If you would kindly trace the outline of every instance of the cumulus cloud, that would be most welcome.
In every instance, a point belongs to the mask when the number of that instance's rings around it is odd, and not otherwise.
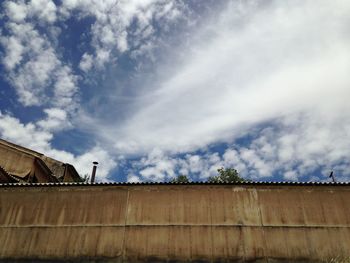
[[[7,1],[3,3],[5,20],[4,29],[0,37],[0,43],[4,49],[3,55],[1,61],[7,71],[6,77],[8,81],[16,90],[20,103],[25,107],[33,106],[42,107],[47,117],[37,123],[43,129],[51,132],[61,130],[70,126],[69,120],[71,116],[76,110],[78,106],[76,102],[78,89],[77,85],[78,79],[69,65],[64,63],[61,59],[60,54],[56,51],[55,40],[57,28],[51,24],[56,21],[56,17],[57,8],[54,2],[45,0],[33,0],[29,1]],[[58,118],[53,112],[53,110],[62,112],[62,116]],[[44,25],[48,26],[46,31],[41,28]]]
[[[1,41],[5,49],[6,56],[3,59],[3,63],[5,67],[9,70],[13,69],[18,63],[20,63],[23,57],[24,46],[20,43],[20,40],[12,36],[8,38],[1,38]]]
[[[141,176],[145,179],[149,181],[162,181],[167,178],[171,178],[174,177],[174,171],[176,163],[174,160],[166,156],[164,156],[162,152],[156,149],[151,152],[147,158],[145,158],[141,159],[140,163],[137,164],[144,168],[139,171],[139,172]]]
[[[69,66],[63,64],[60,60],[52,44],[47,37],[39,32],[32,23],[25,22],[20,24],[12,23],[8,23],[7,28],[10,34],[1,36],[0,40],[5,49],[5,55],[2,61],[8,71],[8,79],[15,88],[20,100],[24,106],[43,105],[55,104],[56,105],[67,106],[68,103],[72,103],[72,100],[77,90],[76,84],[77,78],[72,71]],[[48,94],[51,89],[55,95],[49,99]]]
[[[8,1],[4,2],[4,10],[9,20],[16,22],[22,22],[26,19],[31,18],[37,18],[44,22],[50,23],[55,22],[56,18],[56,13],[57,9],[55,3],[50,0],[34,0],[26,1],[21,0],[17,1]]]
[[[343,125],[344,122],[343,117],[336,116],[329,112],[326,110],[320,112],[306,115],[291,116],[285,117],[279,120],[276,126],[266,128],[254,135],[254,139],[246,147],[238,147],[225,151],[230,151],[230,162],[225,166],[236,167],[244,175],[251,178],[271,177],[273,175],[280,174],[284,179],[293,181],[301,179],[309,178],[316,173],[319,179],[324,179],[331,169],[335,170],[337,175],[345,175],[349,176],[347,168],[350,164],[347,156],[350,154],[349,147],[349,138],[350,132],[348,124]]]
[[[53,131],[63,129],[70,125],[69,121],[67,118],[67,112],[59,108],[50,108],[43,111],[46,113],[46,118],[38,121],[37,124],[41,128],[46,131]]]
[[[250,131],[245,137],[251,137],[245,145],[230,144],[223,153],[207,151],[199,153],[188,153],[183,157],[158,151],[156,155],[151,154],[134,163],[133,169],[130,173],[142,180],[151,181],[167,181],[175,175],[183,174],[190,176],[196,180],[205,180],[210,176],[217,175],[217,168],[224,167],[237,169],[242,177],[255,180],[271,180],[276,176],[288,181],[311,180],[327,180],[329,173],[334,170],[337,180],[349,180],[350,156],[350,127],[348,122],[338,127],[339,123],[344,123],[343,116],[334,116],[327,108],[323,111],[307,115],[301,114],[281,118],[268,126],[257,130]],[[346,108],[346,117],[350,117],[350,111]]]
[[[165,153],[158,149],[155,149],[149,154],[139,160],[133,161],[129,172],[128,179],[130,182],[145,181],[168,181],[181,174],[188,176],[194,180],[200,180],[198,181],[206,180],[209,176],[213,176],[217,175],[217,169],[221,167],[224,163],[221,156],[217,153],[203,153],[199,154],[193,153],[189,153],[182,157]]]
[[[48,147],[48,143],[52,138],[52,134],[47,131],[43,130],[38,130],[35,124],[31,123],[23,124],[18,119],[7,114],[0,113],[0,133],[2,138],[15,142],[20,145],[23,145],[33,149],[41,150]]]
[[[184,6],[180,1],[149,0],[145,1],[134,0],[122,1],[117,0],[107,1],[81,1],[63,0],[60,9],[60,14],[64,17],[70,17],[74,11],[79,14],[78,19],[89,17],[95,18],[95,22],[91,25],[91,44],[94,50],[94,54],[89,55],[85,53],[82,57],[80,64],[80,68],[84,71],[90,70],[93,64],[98,68],[104,67],[106,63],[115,62],[119,54],[129,51],[139,55],[145,50],[145,46],[148,46],[147,50],[150,49],[149,45],[156,47],[156,43],[152,37],[154,36],[153,23],[160,22],[165,26],[168,22],[176,19]]]
[[[78,90],[77,83],[77,76],[73,74],[71,68],[66,65],[62,65],[53,73],[54,77],[54,89],[53,87],[54,95],[51,103],[56,106],[69,110],[68,109],[72,110],[76,107],[76,94]]]
[[[9,1],[4,3],[5,11],[8,17],[12,20],[16,22],[21,22],[26,18],[27,14],[27,8],[26,4],[22,1],[17,3],[12,1]]]
[[[92,55],[85,53],[83,54],[85,55],[83,55],[79,65],[80,69],[85,72],[89,71],[92,68],[93,64],[93,59]]]

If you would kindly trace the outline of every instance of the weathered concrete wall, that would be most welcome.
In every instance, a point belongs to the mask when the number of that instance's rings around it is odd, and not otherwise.
[[[350,256],[350,186],[276,186],[260,185],[252,186],[214,185],[125,185],[123,186],[65,186],[43,187],[0,187],[0,259],[95,260],[108,260],[120,262],[155,261],[213,261],[220,262],[237,261],[254,261],[289,260],[321,261],[339,256]]]

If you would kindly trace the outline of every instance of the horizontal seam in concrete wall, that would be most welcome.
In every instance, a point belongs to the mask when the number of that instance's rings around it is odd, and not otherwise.
[[[178,224],[174,225],[170,224],[167,225],[163,224],[134,224],[130,225],[110,224],[103,224],[105,225],[97,224],[75,224],[73,225],[0,225],[0,228],[56,228],[79,227],[243,227],[250,228],[248,227],[255,228],[306,228],[304,229],[313,228],[350,228],[350,225],[239,225],[217,224]]]

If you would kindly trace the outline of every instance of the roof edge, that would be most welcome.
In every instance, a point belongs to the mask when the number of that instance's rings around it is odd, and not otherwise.
[[[284,185],[289,186],[350,186],[350,182],[297,182],[287,181],[283,182],[263,181],[243,181],[245,182],[223,183],[200,182],[177,183],[169,182],[140,182],[136,183],[126,182],[97,182],[93,183],[77,182],[65,182],[43,183],[6,183],[0,184],[0,187],[38,187],[42,186],[47,187],[70,186],[134,186],[161,185],[238,185],[236,186],[245,185],[276,185],[280,186]]]
[[[28,154],[33,155],[37,157],[42,157],[44,154],[41,153],[28,148],[14,143],[8,141],[1,138],[0,139],[0,144],[1,144],[5,145],[9,147],[25,153]]]

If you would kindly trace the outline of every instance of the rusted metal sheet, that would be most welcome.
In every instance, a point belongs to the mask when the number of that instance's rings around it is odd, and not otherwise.
[[[303,214],[303,204],[301,198],[301,192],[297,190],[283,189],[276,189],[274,192],[269,189],[259,191],[259,199],[263,225],[267,226],[274,225],[305,225]]]
[[[103,191],[103,189],[87,190],[83,189],[78,191],[69,189],[48,189],[48,191],[42,191],[38,188],[27,191],[22,189],[18,189],[14,191],[8,191],[4,192],[0,190],[0,225],[11,226],[18,226],[47,225],[51,226],[70,225],[80,225],[89,224],[108,225],[112,224],[125,225],[125,213],[128,193],[127,190],[119,189],[116,191]]]
[[[60,227],[56,228],[50,227],[38,227],[0,228],[0,240],[2,245],[0,249],[0,257],[3,259],[46,259],[57,260],[91,258],[117,258],[121,256],[122,251],[124,227],[94,227],[76,226],[74,227]]]
[[[212,252],[213,258],[217,259],[218,261],[225,262],[225,260],[232,261],[241,259],[241,260],[245,258],[245,247],[243,241],[243,228],[241,227],[216,226],[214,231],[212,232],[213,244]]]
[[[39,183],[65,181],[63,182],[71,181],[75,181],[77,182],[81,180],[79,175],[73,166],[69,164],[61,162],[29,149],[9,142],[4,140],[0,139],[0,165],[11,175],[15,182],[34,182]],[[9,180],[4,180],[4,176],[0,175],[0,182],[6,183]]]
[[[232,221],[233,224],[246,225],[261,225],[261,212],[259,208],[259,202],[257,192],[254,187],[232,187],[232,201],[227,205],[233,205],[233,211],[232,215],[235,220]],[[222,198],[221,200],[217,200],[218,203],[223,202]],[[228,207],[224,207],[224,211],[228,209]],[[220,190],[220,188],[216,190]]]
[[[50,260],[109,260],[117,262],[166,261],[203,261],[208,262],[257,261],[278,260],[299,261],[324,260],[336,257],[350,256],[350,205],[347,201],[350,197],[350,186],[302,186],[194,185],[153,185],[85,186],[70,187],[0,187],[0,261],[5,259]]]

